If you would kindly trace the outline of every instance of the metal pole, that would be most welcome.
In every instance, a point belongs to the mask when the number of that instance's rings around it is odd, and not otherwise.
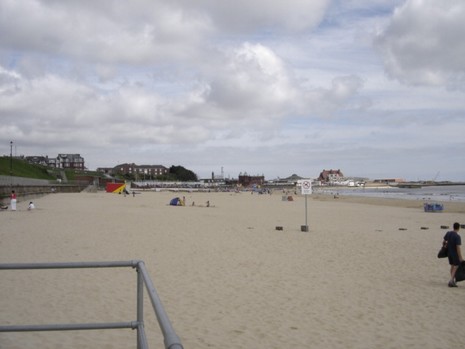
[[[137,329],[138,333],[137,340],[137,348],[140,349],[146,347],[146,342],[145,344],[146,339],[144,335],[145,333],[143,321],[143,279],[140,271],[138,267],[137,270],[137,320],[139,324]]]
[[[73,262],[51,263],[8,263],[0,264],[0,270],[10,270],[33,269],[63,269],[86,268],[104,268],[131,267],[136,268],[139,261],[137,260],[133,260],[131,261],[121,261],[99,262]]]
[[[150,278],[146,269],[143,261],[139,261],[139,267],[144,279],[145,285],[146,287],[161,330],[164,336],[165,349],[183,349],[180,339],[176,334],[166,313],[160,299]]]
[[[308,227],[307,218],[307,196],[309,195],[305,194],[305,226]]]
[[[137,322],[121,322],[119,323],[98,323],[64,324],[33,325],[18,325],[0,326],[0,332],[25,332],[32,331],[30,332],[41,331],[47,331],[88,330],[116,329],[120,329],[127,328],[134,329],[138,326]]]
[[[143,324],[139,324],[137,331],[137,333],[138,339],[137,337],[138,342],[138,346],[139,346],[140,343],[140,348],[137,349],[148,349],[148,344]]]
[[[14,175],[13,174],[13,169],[12,154],[13,141],[10,141],[10,176]]]

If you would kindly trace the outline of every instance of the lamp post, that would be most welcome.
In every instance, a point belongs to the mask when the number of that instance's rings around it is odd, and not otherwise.
[[[10,176],[14,175],[13,174],[13,169],[12,154],[13,141],[10,141]]]

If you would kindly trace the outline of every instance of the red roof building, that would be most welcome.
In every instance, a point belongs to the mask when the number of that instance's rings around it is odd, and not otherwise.
[[[331,170],[326,170],[324,169],[320,174],[318,178],[319,181],[324,182],[332,182],[337,181],[343,178],[344,176],[340,169],[336,170],[330,169]]]

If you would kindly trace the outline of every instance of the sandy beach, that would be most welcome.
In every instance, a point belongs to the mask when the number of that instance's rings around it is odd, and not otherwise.
[[[453,289],[447,287],[449,265],[446,260],[439,260],[436,256],[446,230],[440,226],[452,226],[453,222],[465,223],[465,203],[446,203],[443,213],[424,213],[421,202],[416,201],[320,196],[308,196],[308,232],[301,232],[301,225],[305,224],[305,198],[293,195],[293,201],[283,201],[281,191],[270,195],[243,193],[191,193],[147,192],[126,196],[99,192],[72,194],[52,194],[34,200],[37,209],[28,212],[28,201],[18,197],[18,211],[0,211],[0,263],[144,260],[148,270],[173,325],[185,348],[367,348],[459,348],[465,346],[465,339],[460,336],[462,311],[465,307],[465,281]],[[136,319],[136,275],[132,269],[0,271],[0,325],[131,321]],[[15,333],[0,333],[0,349],[73,348],[136,348],[135,330],[119,330]],[[146,329],[150,348],[163,348],[163,340],[147,297],[145,304]],[[186,196],[186,207],[168,206],[170,199],[176,196]]]

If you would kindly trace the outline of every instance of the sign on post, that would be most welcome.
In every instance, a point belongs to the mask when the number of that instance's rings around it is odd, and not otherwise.
[[[313,194],[312,193],[312,187],[311,180],[302,180],[301,183],[301,194],[304,195],[305,195],[305,226],[301,226],[301,231],[308,232],[308,228],[307,205],[307,195]]]
[[[301,185],[301,194],[304,195],[308,195],[312,194],[312,185],[311,180],[302,180]]]

